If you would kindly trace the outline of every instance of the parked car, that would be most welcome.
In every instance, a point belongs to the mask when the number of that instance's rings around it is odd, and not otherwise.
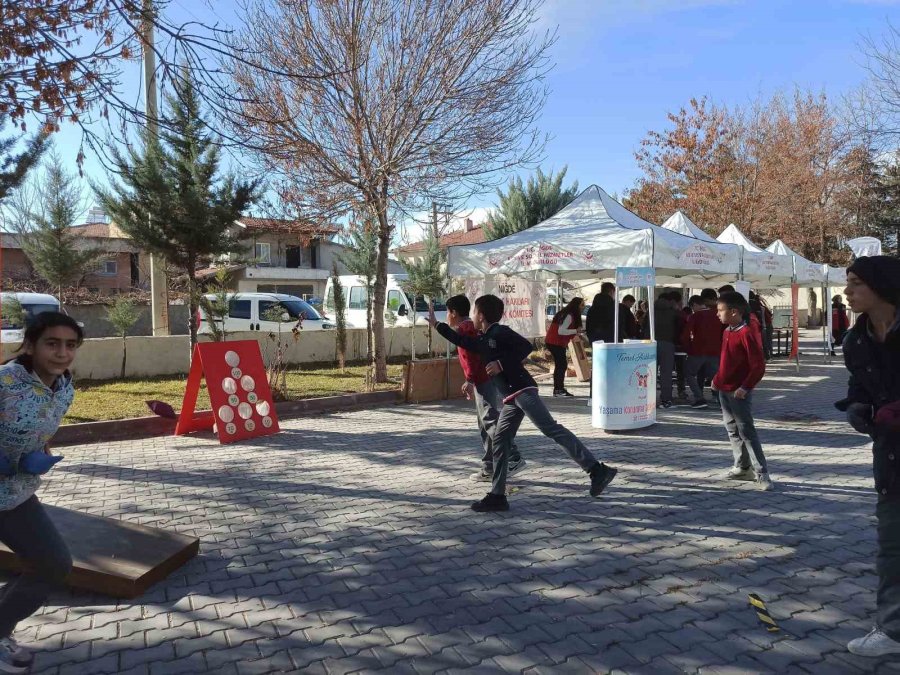
[[[428,311],[428,300],[422,296],[416,296],[414,304],[401,286],[408,276],[404,274],[388,274],[385,305],[382,309],[386,315],[390,313],[394,319],[394,326],[412,326],[412,309],[415,309],[416,325],[425,325]],[[366,328],[367,291],[364,278],[352,275],[344,275],[339,277],[344,293],[346,312],[347,327]],[[329,277],[326,286],[324,309],[334,314],[334,297],[333,280]],[[444,298],[435,298],[433,302],[436,318],[440,321],[446,321],[446,306]]]
[[[0,296],[0,308],[7,303],[15,301],[21,305],[24,313],[24,325],[20,325],[16,322],[11,322],[4,314],[0,328],[0,338],[4,342],[21,342],[23,338],[25,329],[33,317],[41,313],[49,311],[57,312],[62,311],[59,300],[53,296],[47,294],[3,292]]]
[[[279,322],[265,318],[272,316],[271,311],[281,311],[281,330],[286,331],[291,329],[298,320],[302,318],[302,331],[334,329],[334,322],[321,314],[309,303],[295,296],[283,294],[250,292],[248,293],[228,293],[228,312],[224,320],[225,332],[254,331],[278,332]],[[199,333],[204,334],[211,333],[205,310],[201,307],[198,313]],[[204,296],[211,301],[217,300],[215,293]]]

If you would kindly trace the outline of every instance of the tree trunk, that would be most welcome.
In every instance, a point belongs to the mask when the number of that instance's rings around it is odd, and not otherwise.
[[[367,390],[374,390],[374,377],[375,365],[373,362],[374,346],[373,333],[373,303],[372,294],[367,291],[367,305],[366,309],[367,313],[366,334],[367,345],[366,360],[366,380]]]
[[[187,271],[189,307],[189,323],[190,347],[191,359],[194,352],[194,348],[198,341],[198,328],[196,320],[199,309],[199,301],[196,278],[196,260],[192,257],[189,261],[189,268]]]
[[[390,245],[390,230],[387,211],[387,204],[384,200],[381,204],[372,205],[379,223],[378,240],[378,248],[376,258],[376,273],[373,291],[373,343],[375,366],[375,383],[384,383],[388,382],[384,330],[385,321],[383,309],[385,305],[386,295],[388,254]]]
[[[127,348],[127,341],[124,333],[122,337],[123,341],[123,357],[121,367],[121,379],[124,379],[126,375],[126,370]]]

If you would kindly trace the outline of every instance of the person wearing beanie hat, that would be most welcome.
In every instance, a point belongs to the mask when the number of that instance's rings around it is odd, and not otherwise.
[[[878,549],[876,563],[879,580],[876,597],[877,621],[871,633],[848,642],[848,650],[854,654],[873,657],[900,653],[900,376],[900,259],[887,256],[860,257],[848,268],[845,295],[850,308],[860,316],[843,341],[845,365],[850,373],[847,397],[834,405],[845,413],[852,428],[873,438],[873,470],[877,495],[876,515]]]

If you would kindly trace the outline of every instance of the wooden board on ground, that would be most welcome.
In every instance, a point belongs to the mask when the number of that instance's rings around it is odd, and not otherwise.
[[[404,368],[404,377],[403,384],[404,400],[411,403],[418,403],[462,397],[461,388],[465,380],[458,358],[454,357],[449,360],[443,359],[427,359],[408,362]]]
[[[569,354],[572,360],[576,377],[581,383],[591,379],[591,360],[587,357],[584,345],[580,340],[576,339],[569,343]]]
[[[199,539],[172,532],[83,513],[44,504],[49,516],[68,545],[74,561],[74,567],[66,582],[70,587],[92,591],[119,598],[134,598],[196,556],[199,550]],[[0,543],[0,570],[21,572],[22,566],[17,556]]]

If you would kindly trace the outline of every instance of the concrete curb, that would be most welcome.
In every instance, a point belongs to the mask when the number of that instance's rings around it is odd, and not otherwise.
[[[74,424],[61,426],[51,441],[51,446],[62,446],[166,436],[174,433],[176,421],[156,416]],[[306,415],[326,413],[363,407],[371,407],[396,404],[402,401],[401,391],[386,391],[382,392],[358,393],[293,401],[279,402],[275,406],[279,419],[289,419]]]

